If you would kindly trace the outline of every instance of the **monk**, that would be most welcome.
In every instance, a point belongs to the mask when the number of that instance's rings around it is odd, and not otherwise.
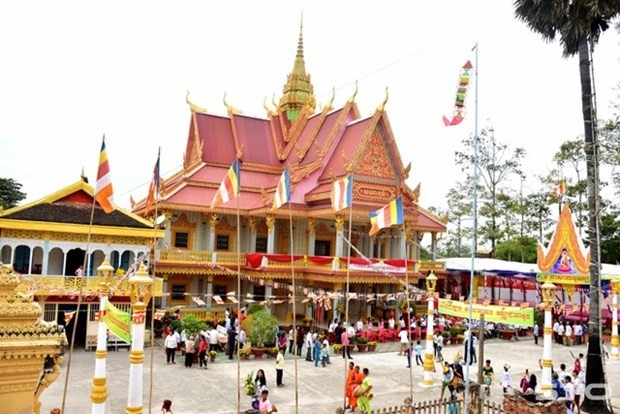
[[[349,404],[352,411],[356,410],[358,397],[355,395],[355,391],[362,383],[364,379],[364,375],[361,371],[359,364],[355,368],[354,376],[350,388]]]
[[[345,396],[347,399],[347,404],[346,408],[350,408],[351,391],[351,387],[353,383],[355,376],[354,362],[349,362],[349,370],[346,381],[345,386]]]

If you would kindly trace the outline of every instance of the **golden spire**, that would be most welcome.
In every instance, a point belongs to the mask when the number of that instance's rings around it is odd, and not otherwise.
[[[284,86],[283,91],[283,95],[280,101],[280,105],[281,110],[285,111],[288,118],[292,123],[306,103],[314,113],[316,102],[314,95],[314,89],[310,79],[310,75],[306,72],[303,48],[303,14],[302,12],[300,27],[300,31],[296,56],[294,64],[293,71],[287,77],[287,82]]]
[[[385,92],[385,96],[384,100],[377,109],[380,112],[384,112],[385,110],[385,105],[387,104],[389,96],[388,92],[388,88],[386,85]]]

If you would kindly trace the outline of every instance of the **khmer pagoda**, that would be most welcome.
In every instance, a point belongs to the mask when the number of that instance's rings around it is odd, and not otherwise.
[[[312,82],[305,63],[303,33],[301,29],[292,71],[288,74],[279,101],[264,102],[265,117],[255,117],[242,114],[224,99],[227,114],[215,114],[187,99],[190,114],[188,135],[182,170],[161,180],[159,199],[156,204],[157,216],[165,215],[164,246],[156,252],[155,274],[164,278],[164,306],[199,306],[217,310],[234,303],[238,264],[241,271],[241,297],[263,303],[281,320],[290,320],[291,269],[303,295],[311,295],[314,305],[323,294],[342,291],[348,274],[351,292],[367,299],[351,305],[351,314],[366,317],[377,307],[395,307],[393,293],[401,290],[405,276],[414,282],[432,269],[441,273],[442,263],[419,261],[419,243],[425,234],[431,235],[433,253],[438,234],[446,231],[447,218],[439,218],[418,204],[421,186],[410,188],[406,183],[411,167],[402,161],[386,110],[387,92],[372,115],[362,117],[355,101],[357,90],[341,105],[335,105],[335,95],[318,110]],[[369,214],[398,197],[402,199],[405,224],[384,229],[370,237]],[[240,197],[213,208],[209,206],[229,168],[237,159],[239,164]],[[337,213],[332,208],[330,197],[334,181],[345,177],[353,178],[352,207]],[[291,197],[288,205],[277,210],[272,207],[278,181],[287,167],[290,172]],[[339,300],[334,296],[324,296],[324,310],[336,309]],[[147,203],[145,199],[134,204],[133,213],[144,215]],[[301,313],[311,315],[311,305]],[[316,317],[333,317],[327,312]]]

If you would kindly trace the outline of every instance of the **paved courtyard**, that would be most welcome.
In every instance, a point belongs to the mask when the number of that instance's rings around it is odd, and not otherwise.
[[[182,356],[177,356],[177,365],[166,365],[164,350],[156,348],[154,353],[152,399],[152,413],[158,413],[163,399],[172,399],[175,414],[209,413],[214,414],[235,413],[237,405],[237,364],[220,355],[215,363],[210,363],[207,370],[195,366],[190,369],[184,367]],[[325,368],[317,367],[302,358],[298,358],[298,387],[299,413],[332,413],[343,404],[343,387],[345,375],[344,359],[331,354],[332,364]],[[406,367],[406,357],[397,355],[397,343],[380,344],[375,353],[353,353],[354,362],[362,367],[368,367],[374,385],[375,397],[372,402],[373,408],[401,405],[410,392],[409,371]],[[485,358],[491,360],[498,380],[504,363],[510,364],[514,385],[518,383],[526,367],[541,379],[538,359],[542,358],[542,345],[535,346],[531,337],[516,341],[493,340],[485,342]],[[94,369],[95,353],[81,350],[74,352],[65,408],[65,414],[81,414],[90,412],[91,405],[89,397]],[[294,358],[287,354],[284,375],[284,388],[275,387],[275,359],[241,361],[241,382],[248,373],[263,368],[266,373],[271,401],[277,405],[280,413],[295,413],[295,393]],[[108,413],[123,413],[126,405],[129,372],[128,351],[112,351],[108,353],[107,365],[108,387],[109,396],[106,407]],[[66,370],[42,396],[42,413],[47,414],[52,408],[61,406]],[[415,401],[438,399],[440,391],[439,385],[430,388],[423,388],[418,385],[422,379],[422,368],[414,365],[413,375],[414,381],[413,395]],[[558,367],[561,362],[572,368],[572,358],[569,351],[574,353],[585,352],[586,346],[565,347],[554,344],[554,366]],[[620,389],[620,361],[607,360],[608,381],[612,391]],[[150,374],[150,348],[145,351],[144,412],[148,414]],[[450,360],[463,347],[455,345],[445,347],[444,356]],[[491,400],[501,402],[501,388],[496,382],[492,387]],[[250,398],[244,395],[241,388],[241,411],[249,408]],[[620,393],[611,397],[615,407],[620,407]],[[476,376],[477,368],[473,365],[469,373]],[[440,376],[439,370],[434,376],[438,384]]]

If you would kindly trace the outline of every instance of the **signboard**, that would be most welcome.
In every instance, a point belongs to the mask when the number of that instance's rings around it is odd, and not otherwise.
[[[534,308],[519,308],[515,307],[477,304],[473,304],[473,310],[472,315],[473,319],[480,319],[480,315],[484,315],[485,321],[499,323],[530,327],[534,325]],[[438,299],[438,312],[449,315],[465,318],[469,318],[469,309],[470,305],[468,303],[443,299]]]
[[[117,308],[108,301],[105,301],[105,312],[103,318],[103,320],[107,328],[116,336],[127,343],[131,343],[130,323],[132,315]]]
[[[351,263],[349,267],[350,270],[373,271],[377,272],[400,273],[405,273],[405,267],[399,267],[393,266],[383,263],[361,264],[355,264]]]
[[[585,285],[590,283],[590,275],[586,275],[552,274],[537,274],[537,281],[544,283],[548,279],[550,283],[558,284]]]

